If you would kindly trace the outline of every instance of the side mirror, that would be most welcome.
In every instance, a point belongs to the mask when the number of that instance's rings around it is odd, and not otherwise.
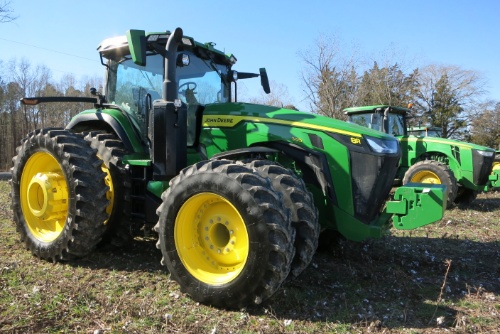
[[[138,65],[142,66],[146,66],[146,39],[144,30],[129,30],[126,34],[127,39],[129,47],[133,62]]]
[[[261,84],[265,93],[268,94],[270,93],[270,87],[268,78],[267,73],[265,68],[260,68],[259,71],[260,72]]]

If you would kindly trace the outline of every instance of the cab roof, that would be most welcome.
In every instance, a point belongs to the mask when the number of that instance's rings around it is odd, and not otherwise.
[[[196,41],[191,37],[187,36],[183,36],[179,50],[190,50],[202,58],[215,58],[214,60],[219,63],[226,63],[232,65],[237,61],[236,57],[231,54],[227,54],[215,48],[215,43],[212,42],[202,43]],[[97,51],[104,57],[110,59],[122,58],[122,57],[130,54],[129,43],[126,35],[109,38],[102,41],[97,48]],[[171,32],[167,30],[163,32],[146,32],[145,34],[148,51],[153,51],[154,49],[153,44],[165,46]]]
[[[355,114],[379,112],[385,110],[386,108],[390,108],[390,112],[400,114],[406,114],[410,112],[410,109],[401,107],[386,105],[373,105],[371,106],[364,106],[347,108],[343,110],[345,114]]]

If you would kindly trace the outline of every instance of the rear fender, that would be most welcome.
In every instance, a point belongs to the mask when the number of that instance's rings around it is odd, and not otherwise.
[[[392,217],[394,228],[402,230],[409,230],[418,228],[437,221],[441,220],[444,214],[446,208],[447,198],[446,186],[442,185],[409,183],[404,186],[397,188],[396,192],[394,196],[394,200],[387,202],[386,212],[394,215]]]
[[[126,148],[128,152],[140,153],[144,153],[144,147],[141,139],[130,120],[119,111],[114,109],[110,109],[98,110],[94,109],[85,111],[75,116],[65,128],[78,132],[98,130],[113,132],[118,136]]]

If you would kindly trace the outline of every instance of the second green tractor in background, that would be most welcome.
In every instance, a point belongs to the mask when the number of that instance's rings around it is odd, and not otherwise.
[[[348,117],[349,122],[393,135],[399,140],[402,151],[401,164],[397,172],[395,185],[414,183],[445,184],[448,190],[448,206],[451,207],[454,203],[461,204],[467,204],[476,198],[478,192],[487,191],[500,186],[500,171],[498,167],[493,168],[495,150],[487,147],[459,141],[431,136],[415,136],[407,127],[407,118],[411,109],[386,105],[373,105],[375,106],[352,107],[344,110]],[[429,134],[427,129],[424,134]]]

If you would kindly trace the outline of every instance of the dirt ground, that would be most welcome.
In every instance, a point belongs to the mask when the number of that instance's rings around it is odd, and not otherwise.
[[[171,333],[463,333],[500,333],[500,192],[482,194],[467,208],[456,208],[447,211],[442,221],[411,232],[396,231],[382,239],[359,243],[337,240],[332,246],[317,252],[310,266],[296,280],[288,280],[272,298],[262,305],[235,311],[222,310],[198,304],[182,293],[160,262],[161,255],[155,246],[155,236],[135,238],[127,248],[101,248],[83,259],[60,263],[51,263],[32,256],[19,241],[10,210],[9,187],[7,181],[0,181],[0,332],[5,333]]]

